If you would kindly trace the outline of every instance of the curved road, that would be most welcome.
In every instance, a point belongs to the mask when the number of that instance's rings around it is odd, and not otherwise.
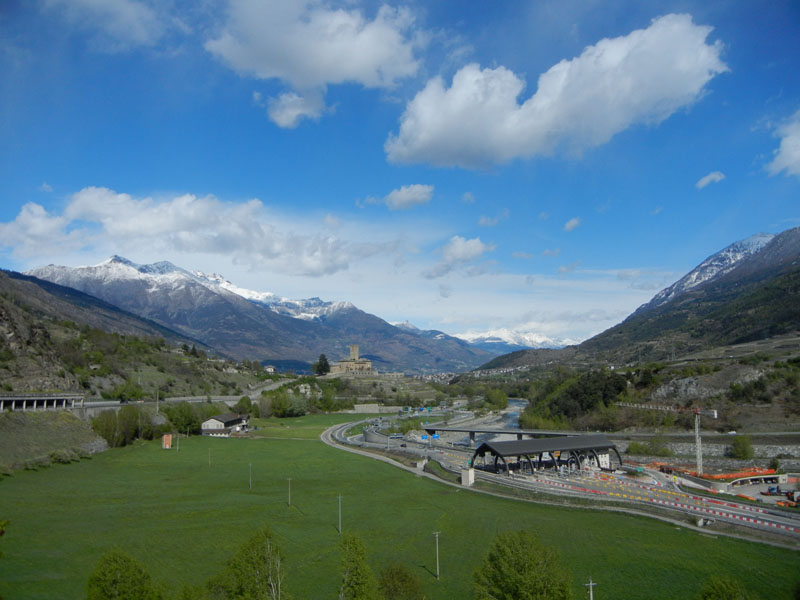
[[[604,497],[609,500],[630,504],[632,508],[643,505],[649,505],[706,519],[741,525],[768,532],[780,533],[800,542],[800,516],[725,499],[711,498],[684,491],[661,474],[648,472],[645,481],[632,481],[629,477],[603,472],[580,472],[563,475],[553,471],[540,471],[533,475],[499,475],[475,469],[476,478],[498,484],[561,495],[588,498]],[[319,436],[323,442],[338,449],[366,456],[455,487],[462,487],[453,483],[444,481],[433,475],[404,465],[390,458],[355,448],[345,434],[348,429],[367,420],[332,426]],[[429,448],[409,441],[403,451],[425,457],[434,457],[451,469],[456,470],[466,464],[466,455],[451,449]],[[385,449],[381,444],[360,443],[361,447]],[[634,511],[638,514],[653,514]]]

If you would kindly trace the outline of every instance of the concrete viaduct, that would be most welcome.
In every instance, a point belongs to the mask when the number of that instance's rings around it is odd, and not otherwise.
[[[18,411],[31,411],[60,410],[80,408],[84,400],[84,395],[71,393],[29,394],[5,395],[0,396],[0,412],[7,410]]]
[[[518,429],[498,429],[466,427],[462,428],[432,425],[426,425],[422,428],[430,435],[437,433],[469,433],[470,446],[474,446],[475,438],[476,434],[511,435],[515,435],[517,440],[521,440],[525,437],[539,438],[560,437],[571,435],[581,435],[577,432],[540,430]]]

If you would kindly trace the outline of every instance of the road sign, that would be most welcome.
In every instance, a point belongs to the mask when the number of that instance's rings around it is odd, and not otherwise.
[[[433,434],[432,437],[434,439],[439,439],[439,434]]]
[[[421,438],[423,440],[427,440],[428,438],[428,436],[426,435],[422,435]]]

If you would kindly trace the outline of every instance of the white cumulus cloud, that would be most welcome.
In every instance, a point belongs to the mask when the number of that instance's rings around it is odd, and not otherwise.
[[[690,15],[670,14],[653,20],[647,29],[636,30],[625,36],[600,41],[571,60],[562,60],[540,76],[536,93],[521,104],[517,100],[526,85],[521,78],[503,66],[482,69],[476,64],[466,65],[455,74],[449,89],[441,77],[433,78],[408,104],[401,118],[399,132],[388,137],[385,148],[389,161],[401,163],[427,162],[434,165],[478,168],[509,161],[515,158],[551,154],[561,149],[577,152],[606,143],[616,134],[636,124],[657,124],[700,98],[706,85],[714,76],[728,70],[721,58],[721,42],[705,43],[712,27],[695,25]]]
[[[472,261],[480,257],[486,252],[494,250],[495,246],[491,244],[485,244],[478,238],[467,239],[457,235],[452,237],[440,250],[442,258],[441,262],[429,269],[423,272],[423,276],[430,279],[440,277],[448,273],[458,266]]]
[[[289,129],[294,128],[304,119],[318,120],[326,108],[322,93],[312,92],[301,95],[295,92],[287,92],[268,100],[266,104],[268,117],[278,126]]]
[[[219,36],[206,42],[205,48],[239,74],[265,80],[278,79],[292,88],[294,92],[283,95],[271,102],[270,117],[281,127],[293,127],[304,117],[318,118],[323,108],[314,96],[323,101],[325,86],[350,82],[369,88],[391,88],[401,79],[415,75],[420,67],[414,51],[421,45],[423,36],[413,30],[414,20],[409,9],[381,6],[373,19],[368,18],[358,9],[333,8],[324,3],[304,0],[282,0],[278,2],[258,0],[230,0],[228,20]]]
[[[390,210],[402,210],[411,208],[414,206],[430,202],[434,191],[434,186],[430,185],[412,184],[394,190],[385,197],[385,203]]]
[[[61,216],[49,214],[41,205],[34,203],[27,203],[21,209],[14,221],[7,223],[0,223],[0,247],[10,248],[14,255],[21,257],[34,257],[43,252],[49,252],[55,254],[80,249],[84,244],[81,239],[81,231],[75,230],[68,232],[66,230],[69,220]]]
[[[567,232],[573,231],[575,229],[581,224],[581,219],[575,217],[568,220],[564,225],[563,229]]]
[[[581,265],[581,261],[574,261],[574,262],[564,265],[559,266],[558,273],[562,274],[571,273],[575,271],[575,269]]]
[[[789,175],[794,175],[800,177],[800,110],[798,110],[789,120],[778,127],[775,132],[777,137],[781,139],[779,147],[775,152],[774,158],[767,167],[770,174],[774,175],[784,171]]]
[[[148,4],[137,0],[45,0],[44,5],[48,9],[61,12],[66,20],[73,26],[91,30],[97,33],[100,47],[106,50],[115,51],[125,50],[137,46],[151,46],[157,43],[166,31],[165,22]]]
[[[493,227],[498,225],[502,221],[508,218],[510,213],[508,209],[504,209],[500,214],[494,217],[485,216],[481,216],[478,221],[479,226],[489,227]]]
[[[163,199],[139,198],[103,187],[87,187],[72,195],[61,215],[50,214],[41,205],[29,204],[24,206],[14,221],[0,224],[0,246],[10,247],[15,255],[26,257],[46,256],[70,251],[85,250],[120,252],[139,251],[143,248],[163,254],[205,254],[228,258],[234,263],[256,269],[316,277],[347,270],[351,262],[382,254],[395,254],[397,247],[396,242],[350,241],[324,231],[310,232],[302,225],[300,234],[283,224],[256,199],[241,203],[223,202],[212,196],[200,197],[190,194]],[[329,229],[338,224],[330,215],[323,220]]]
[[[702,189],[711,183],[717,183],[725,179],[725,175],[719,171],[715,171],[706,175],[696,182],[695,187],[698,189]]]

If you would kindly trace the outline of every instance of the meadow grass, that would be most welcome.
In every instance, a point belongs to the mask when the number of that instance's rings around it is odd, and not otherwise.
[[[312,414],[294,418],[261,418],[252,420],[251,424],[259,428],[253,433],[253,437],[283,438],[288,439],[319,439],[320,433],[331,425],[373,418],[380,415],[358,414]]]
[[[471,576],[498,531],[532,528],[546,544],[559,548],[571,571],[574,598],[585,598],[589,576],[598,583],[595,598],[693,598],[711,574],[734,575],[764,599],[790,598],[800,573],[800,554],[773,547],[703,534],[644,518],[579,509],[551,507],[492,497],[444,485],[367,458],[327,447],[316,437],[326,425],[354,417],[340,414],[286,420],[287,439],[216,439],[197,437],[181,439],[180,450],[162,450],[156,441],[110,451],[77,463],[17,473],[0,481],[0,518],[12,521],[0,544],[0,596],[8,600],[34,598],[79,598],[85,595],[85,582],[98,557],[111,546],[123,547],[144,564],[153,577],[177,592],[183,584],[201,584],[214,574],[258,526],[270,525],[286,555],[289,589],[295,599],[336,598],[339,582],[338,494],[342,496],[342,528],[363,538],[373,567],[376,571],[396,560],[418,573],[429,598],[471,598]],[[441,581],[435,581],[434,531],[440,531]],[[289,477],[291,481],[291,507],[288,503]]]

